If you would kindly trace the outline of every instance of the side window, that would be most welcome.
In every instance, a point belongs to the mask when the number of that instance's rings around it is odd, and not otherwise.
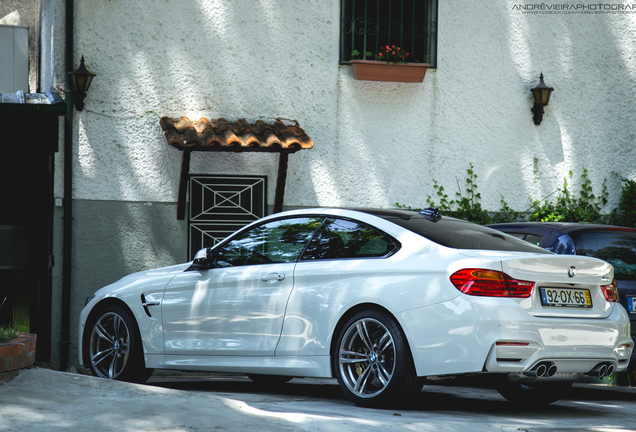
[[[519,239],[524,240],[534,245],[539,246],[541,242],[542,237],[540,235],[530,234],[511,232],[506,232],[506,234],[510,235]]]
[[[527,234],[525,238],[526,241],[535,245],[538,246],[540,245],[542,237],[538,235],[532,234]]]
[[[296,262],[306,245],[322,222],[323,218],[293,218],[273,221],[253,228],[235,237],[215,250],[215,267],[241,266],[274,263],[283,263]]]
[[[384,257],[396,252],[399,247],[396,241],[383,233],[362,223],[348,220],[328,218],[309,244],[301,259],[306,260],[375,257]]]
[[[513,236],[522,240],[524,240],[526,234],[522,233],[506,232],[506,234]]]

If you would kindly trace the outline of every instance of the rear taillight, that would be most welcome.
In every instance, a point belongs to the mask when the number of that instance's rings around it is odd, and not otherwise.
[[[601,286],[603,293],[605,297],[608,302],[619,302],[619,297],[618,288],[617,284],[616,279],[613,279],[612,284],[608,285]]]
[[[477,296],[504,297],[516,297],[525,298],[529,297],[534,286],[534,282],[513,279],[505,273],[497,271],[481,269],[464,269],[453,273],[450,278],[451,283],[459,290],[465,294]]]

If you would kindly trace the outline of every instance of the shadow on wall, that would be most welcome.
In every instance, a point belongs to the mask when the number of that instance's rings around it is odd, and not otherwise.
[[[168,146],[159,126],[161,116],[217,117],[258,119],[264,116],[292,118],[304,121],[299,115],[312,116],[329,112],[334,115],[316,89],[335,87],[337,66],[329,61],[331,49],[337,51],[337,46],[315,43],[316,38],[331,40],[331,27],[324,24],[332,15],[332,4],[312,4],[317,10],[315,15],[306,13],[303,2],[238,2],[184,0],[177,2],[75,2],[76,57],[84,54],[87,67],[98,75],[92,84],[84,111],[75,115],[74,216],[74,263],[73,290],[77,310],[85,297],[98,288],[132,272],[186,261],[187,239],[185,223],[176,220],[176,202],[181,154]],[[235,173],[237,155],[204,155],[202,164],[208,173]],[[264,157],[245,168],[259,171],[244,174],[276,173],[276,166]],[[308,182],[307,175],[294,169],[296,155],[290,159],[289,177]],[[313,45],[312,50],[295,52],[291,63],[286,51],[296,44]],[[306,65],[313,62],[317,72],[307,76]],[[321,124],[315,118],[306,123]],[[316,58],[328,59],[317,63]]]
[[[631,157],[612,158],[612,171],[607,170],[607,163],[598,164],[600,158],[623,154],[631,148],[636,134],[636,125],[631,119],[636,115],[633,101],[636,97],[636,87],[632,71],[636,69],[636,59],[633,55],[631,39],[625,36],[636,31],[636,24],[630,15],[610,13],[570,14],[528,14],[512,7],[507,14],[510,61],[514,65],[521,80],[531,89],[538,81],[539,72],[544,72],[546,83],[556,89],[540,125],[534,128],[530,148],[521,151],[519,170],[524,173],[527,193],[535,199],[543,198],[561,186],[564,178],[572,169],[577,180],[584,166],[590,168],[590,176],[593,184],[601,184],[606,177],[611,198],[608,208],[614,207],[622,185],[619,177],[636,174]]]

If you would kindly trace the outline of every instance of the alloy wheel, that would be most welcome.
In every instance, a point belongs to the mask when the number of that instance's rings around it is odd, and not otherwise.
[[[94,325],[91,333],[89,345],[89,356],[92,368],[100,377],[111,379],[117,378],[123,371],[128,361],[130,350],[130,333],[128,328],[122,317],[116,313],[112,312],[108,312],[101,316]]]
[[[341,341],[339,349],[339,366],[340,374],[346,387],[355,395],[361,398],[371,398],[381,393],[390,383],[395,370],[396,349],[392,335],[389,331],[380,321],[370,318],[362,318],[354,323],[348,328]]]

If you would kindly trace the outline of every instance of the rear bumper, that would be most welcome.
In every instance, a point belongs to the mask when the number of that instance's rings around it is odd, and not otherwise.
[[[611,363],[616,371],[627,370],[634,344],[629,335],[629,319],[623,307],[617,304],[608,317],[591,319],[534,317],[510,299],[481,298],[461,296],[451,301],[402,313],[399,318],[410,342],[418,376],[447,375],[470,373],[514,373],[527,372],[541,362],[547,361],[556,364],[559,373],[588,373],[601,362]]]

